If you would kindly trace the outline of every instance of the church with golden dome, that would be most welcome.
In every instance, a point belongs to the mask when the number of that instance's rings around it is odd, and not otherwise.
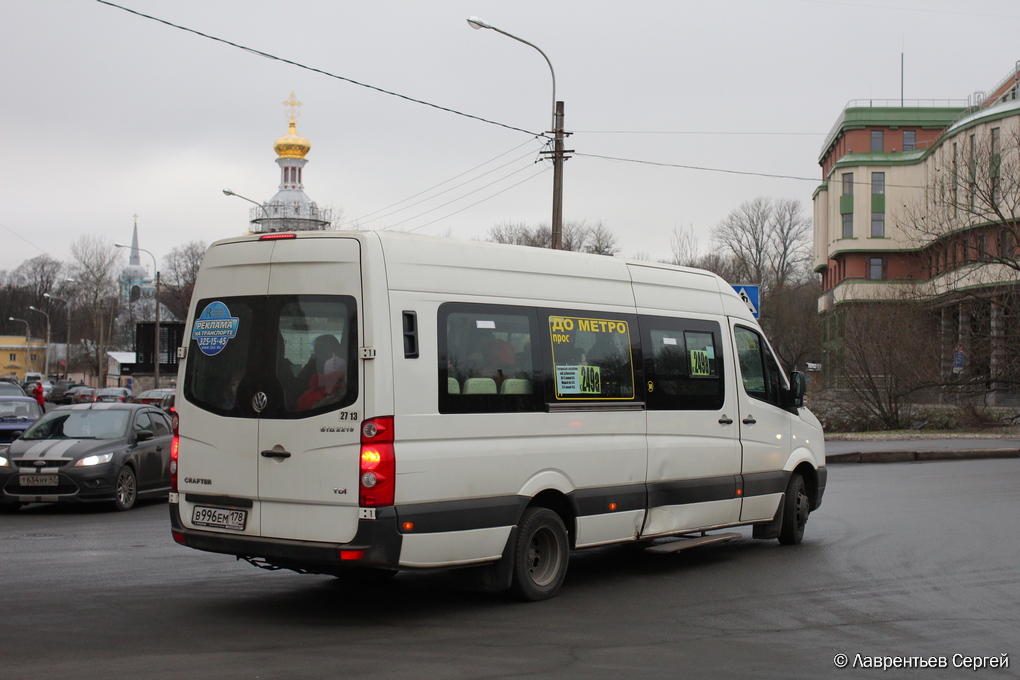
[[[267,202],[251,210],[250,233],[254,234],[286,231],[327,230],[331,223],[330,209],[321,209],[304,193],[303,170],[307,162],[306,156],[311,148],[310,142],[298,133],[296,127],[301,104],[292,92],[289,98],[282,103],[287,107],[288,132],[274,143],[281,179],[277,193]]]

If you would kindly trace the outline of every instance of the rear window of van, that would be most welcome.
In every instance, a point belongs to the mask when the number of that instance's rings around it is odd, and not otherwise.
[[[355,299],[350,296],[243,296],[201,300],[197,306],[190,337],[184,388],[185,399],[208,411],[235,417],[301,418],[349,406],[358,399],[357,359],[357,320]]]

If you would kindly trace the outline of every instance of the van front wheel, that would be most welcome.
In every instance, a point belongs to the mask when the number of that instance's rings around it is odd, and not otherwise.
[[[799,544],[802,540],[810,509],[810,500],[807,495],[805,483],[801,475],[794,473],[790,479],[784,500],[784,511],[781,530],[779,537],[779,543],[788,545]]]
[[[566,529],[560,516],[547,508],[529,508],[524,513],[520,522],[514,554],[513,577],[511,589],[516,597],[529,601],[537,601],[550,598],[557,593],[565,577],[569,556],[569,549]]]

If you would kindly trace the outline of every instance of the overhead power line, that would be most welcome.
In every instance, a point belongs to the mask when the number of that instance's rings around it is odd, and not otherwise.
[[[499,183],[506,179],[523,171],[529,169],[530,166],[525,166],[499,178],[489,183],[451,200],[411,217],[410,217],[383,228],[388,229],[408,222],[429,213],[449,205],[480,191]],[[479,202],[466,207],[470,207],[502,193],[502,191],[495,193]],[[512,188],[523,182],[519,182],[506,189]],[[542,173],[540,172],[528,178],[528,179]],[[543,168],[544,171],[549,168]],[[456,212],[451,214],[456,214]]]
[[[471,173],[528,144],[533,140],[523,143],[489,160],[406,198],[351,220],[358,224],[370,223],[415,206],[466,185],[496,171],[508,166],[532,155],[532,151],[519,157],[442,191],[400,208],[390,211],[390,209],[429,193],[453,181]],[[371,217],[380,213],[386,213],[377,217]]]
[[[436,223],[471,208],[529,181],[549,171],[551,168],[545,167],[538,172],[520,181],[478,201],[437,219],[409,230],[409,232],[413,232]]]
[[[824,183],[828,181],[823,178],[788,175],[707,167],[624,158],[574,152],[574,156],[654,166],[730,174],[780,179],[787,179],[799,181],[808,181],[816,183]],[[889,187],[916,189],[922,189],[927,188],[919,185],[906,185],[887,183],[883,186]],[[870,185],[870,182],[860,181],[853,181],[854,185]]]
[[[817,177],[813,178],[757,172],[725,169],[660,162],[632,159],[574,152],[573,156],[591,158],[655,166],[723,173],[728,174],[743,175],[816,182],[825,181]]]
[[[736,131],[669,131],[647,130],[577,130],[570,134],[632,134],[639,135],[643,134],[652,135],[693,135],[716,136],[808,136],[823,137],[828,133],[804,132],[758,132]]]
[[[388,95],[474,120],[539,137],[546,137],[544,133],[534,132],[477,116],[439,105],[357,81],[353,79],[310,66],[268,53],[214,36],[153,16],[104,0],[95,1],[159,23],[237,48],[255,55],[271,59],[326,76]]]

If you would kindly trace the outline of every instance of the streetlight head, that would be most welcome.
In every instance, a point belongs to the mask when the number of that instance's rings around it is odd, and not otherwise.
[[[235,194],[234,192],[228,189],[223,189],[222,191],[224,195],[229,196],[234,196]]]
[[[115,243],[113,245],[118,248],[123,248],[130,247],[123,244]]]
[[[477,30],[483,28],[489,29],[493,28],[482,19],[473,15],[472,17],[468,18],[467,22],[472,28]]]
[[[40,311],[42,311],[34,306],[30,305],[28,308],[31,310]]]

